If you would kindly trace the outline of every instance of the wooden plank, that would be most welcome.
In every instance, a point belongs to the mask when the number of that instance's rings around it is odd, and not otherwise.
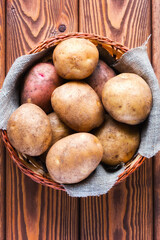
[[[1,130],[0,133],[0,239],[4,240],[5,238],[5,150],[1,137]],[[5,76],[5,2],[4,0],[0,0],[0,87],[1,89]]]
[[[19,240],[23,239],[36,240],[69,239],[78,239],[78,224],[79,202],[77,199],[68,197],[66,193],[50,189],[42,186],[34,182],[19,171],[19,170],[7,155],[6,178],[6,222],[7,226],[6,233],[6,240]],[[66,32],[78,30],[78,2],[69,0],[57,1],[33,0],[29,1],[17,0],[7,1],[7,58],[7,72],[14,60],[19,56],[27,52],[41,41],[51,36],[56,35],[59,31],[64,31],[66,26]],[[59,27],[62,23],[64,26]]]
[[[160,34],[160,30],[158,26],[158,24],[160,17],[159,12],[160,14],[160,2],[157,0],[152,0],[152,39],[152,62],[154,70],[159,81],[160,83],[160,70],[158,66],[157,62],[160,58],[160,51],[158,46]]]
[[[153,226],[152,203],[152,160],[147,160],[139,169],[120,184],[115,187],[106,195],[98,197],[89,197],[81,200],[80,209],[81,207],[81,239],[112,239],[117,240],[125,239],[148,240],[153,239]],[[92,0],[88,1],[80,0],[79,29],[84,32],[93,32],[97,34],[103,35],[120,42],[125,45],[131,48],[142,44],[150,33],[150,19],[151,17],[150,0],[128,0],[124,1],[98,0],[100,1]],[[149,45],[149,54],[151,54],[151,49]]]
[[[5,217],[5,211],[6,207],[5,202],[5,150],[1,137],[1,131],[0,134],[0,200],[1,198],[0,205],[0,239],[5,240],[5,229],[6,225],[5,222],[6,224]]]
[[[4,0],[0,0],[0,87],[1,89],[5,76],[5,2]]]
[[[129,0],[117,0],[113,1],[109,0],[104,0],[96,1],[92,0],[90,1],[80,0],[79,8],[80,10],[79,26],[79,30],[83,32],[93,32],[100,35],[109,37],[110,38],[121,43],[130,48],[134,47],[139,46],[143,43],[150,32],[150,0],[141,1],[133,0],[135,1]],[[146,17],[149,16],[149,18]]]
[[[160,30],[158,24],[159,24],[160,16],[160,2],[157,0],[152,1],[152,62],[154,70],[159,81],[160,84],[160,70],[158,66],[160,64],[158,64],[160,57],[159,41],[160,37]],[[154,176],[153,194],[154,198],[154,239],[157,240],[159,239],[160,233],[160,178],[159,174],[160,170],[160,151],[154,158],[153,170]]]

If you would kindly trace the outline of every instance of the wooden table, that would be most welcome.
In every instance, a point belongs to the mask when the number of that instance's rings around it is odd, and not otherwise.
[[[82,199],[71,198],[64,192],[53,190],[37,184],[21,173],[9,157],[1,141],[0,144],[0,240],[39,240],[70,239],[74,240],[83,239],[109,239],[120,240],[124,239],[133,240],[153,240],[160,239],[160,173],[160,155],[158,154],[155,158],[147,160],[138,170],[122,183],[115,187],[107,194],[100,197],[90,197]],[[160,77],[160,29],[159,25],[160,17],[160,0],[154,0],[47,0],[0,0],[0,83],[2,84],[5,76],[14,60],[19,56],[26,53],[37,44],[48,37],[53,36],[61,32],[71,32],[75,31],[88,32],[99,34],[120,42],[130,48],[140,46],[147,38],[150,33],[152,33],[152,37],[148,45],[148,52],[157,76]]]

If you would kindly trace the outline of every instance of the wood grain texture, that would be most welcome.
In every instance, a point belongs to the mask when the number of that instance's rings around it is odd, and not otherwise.
[[[94,0],[87,1],[83,0],[80,0],[79,9],[80,7],[79,30],[85,32],[93,32],[110,38],[121,43],[130,48],[141,45],[146,39],[146,38],[150,32],[150,18],[149,14],[150,6],[150,1],[148,0],[139,1],[135,0],[134,1],[130,0],[102,0],[98,1]]]
[[[5,150],[1,137],[1,130],[0,132],[0,239],[5,240]],[[5,2],[4,0],[0,0],[0,87],[1,89],[5,76]]]
[[[7,154],[6,173],[6,226],[7,224],[6,237],[7,240],[42,240],[65,239],[78,239],[79,200],[68,197],[66,193],[50,189],[42,186],[34,182],[19,171]],[[14,60],[19,56],[27,52],[39,42],[58,33],[58,28],[60,24],[66,24],[66,32],[78,30],[78,14],[77,16],[78,6],[77,1],[68,0],[58,1],[33,0],[29,1],[17,0],[7,1],[7,46],[6,50],[7,72]]]
[[[81,239],[109,239],[120,240],[124,239],[149,240],[153,239],[153,214],[152,183],[152,160],[147,160],[135,173],[130,176],[122,183],[113,188],[108,194],[103,196],[83,199],[81,199]],[[92,0],[90,1],[80,0],[79,30],[85,32],[92,32],[103,35],[120,42],[129,47],[129,48],[139,46],[145,41],[151,30],[150,27],[151,12],[149,0],[113,0],[115,1],[107,0]],[[151,57],[151,49],[149,44],[148,51]]]
[[[5,218],[5,213],[6,209],[5,200],[6,195],[5,186],[5,158],[5,148],[3,142],[1,138],[1,129],[0,132],[0,239],[5,240],[6,223]]]
[[[7,206],[6,204],[7,212],[7,220],[7,239],[11,239],[34,240],[36,239],[41,240],[64,239],[77,239],[78,233],[78,200],[68,197],[65,192],[59,191],[55,191],[46,187],[43,187],[35,183],[30,179],[24,175],[19,173],[19,171],[11,162],[8,167],[10,170],[11,178],[8,182],[7,191]]]
[[[156,75],[159,81],[159,85],[160,83],[160,70],[159,66],[160,52],[159,42],[160,36],[160,30],[159,26],[160,16],[160,1],[158,0],[152,0],[152,64]],[[153,191],[154,203],[154,240],[159,240],[160,232],[160,175],[159,177],[160,169],[160,151],[154,158],[153,170],[154,172],[154,187]]]
[[[154,70],[158,79],[160,84],[160,70],[158,62],[159,62],[160,56],[159,44],[160,34],[159,22],[160,20],[160,1],[158,0],[152,0],[152,62]]]
[[[153,202],[154,207],[153,211],[154,220],[153,225],[154,223],[154,240],[159,240],[160,232],[160,175],[159,177],[160,169],[160,162],[159,164],[160,158],[160,151],[154,158],[153,168],[154,176],[154,183],[153,194],[154,204]]]
[[[65,24],[66,28],[66,32],[78,31],[78,0],[71,1],[71,0],[54,1],[50,0],[46,1],[45,0],[39,1],[41,0],[29,1],[15,0],[7,1],[7,25],[10,32],[7,31],[8,36],[7,37],[8,41],[6,42],[10,45],[10,49],[12,49],[12,53],[9,60],[11,62],[7,62],[7,66],[10,67],[16,57],[28,52],[32,48],[40,42],[49,37],[54,36],[59,33],[58,28],[60,24]]]
[[[0,0],[0,87],[1,89],[5,76],[5,0]]]

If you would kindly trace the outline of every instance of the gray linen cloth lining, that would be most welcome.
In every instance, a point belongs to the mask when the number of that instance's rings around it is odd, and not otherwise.
[[[149,85],[152,91],[153,97],[153,106],[150,114],[148,118],[144,123],[141,135],[141,143],[137,152],[148,158],[154,156],[160,149],[160,92],[159,88],[158,81],[155,75],[147,54],[147,48],[145,44],[143,46],[136,48],[130,50],[121,57],[118,61],[112,66],[120,72],[128,72],[135,73],[139,75],[144,78]],[[23,82],[23,75],[27,69],[37,62],[42,60],[50,52],[54,50],[51,48],[35,54],[27,55],[22,56],[16,59],[9,71],[6,77],[2,88],[0,91],[0,129],[6,129],[8,119],[12,113],[19,105],[19,87],[22,80]],[[124,170],[124,165],[122,165],[120,169],[113,172],[108,171],[101,163],[97,168],[88,178],[77,184],[63,185],[70,196],[74,197],[78,197],[97,196],[107,193],[114,185],[119,176]],[[102,58],[104,58],[107,63],[113,63],[113,60],[106,50],[99,49],[101,53],[102,50]]]

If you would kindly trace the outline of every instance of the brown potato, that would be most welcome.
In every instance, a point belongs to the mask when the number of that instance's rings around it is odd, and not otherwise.
[[[131,73],[122,73],[111,79],[106,83],[103,89],[102,94],[102,101],[105,108],[112,117],[117,121],[133,125],[138,124],[142,122],[146,119],[150,112],[152,105],[152,94],[150,89],[147,83],[139,76],[135,74]]]
[[[13,112],[8,121],[7,128],[7,133],[9,140],[13,146],[14,147],[20,152],[31,156],[37,156],[41,154],[47,150],[51,143],[52,139],[52,131],[49,119],[48,117],[42,109],[36,105],[29,103],[27,103],[22,105],[17,109]]]
[[[32,103],[37,105],[43,109],[46,113],[48,113],[52,111],[51,103],[50,98],[51,100],[51,95],[54,89],[62,84],[63,82],[56,72],[55,67],[50,63],[39,63],[30,69],[30,70],[27,74],[24,80],[24,83],[21,90],[21,104],[26,103]]]
[[[140,135],[139,131],[138,126],[132,126],[128,125],[118,122],[113,119],[108,115],[105,120],[105,121],[101,127],[94,131],[95,136],[99,139],[103,147],[104,153],[103,151],[103,155],[102,162],[103,162],[109,165],[116,165],[120,163],[120,162],[124,162],[125,163],[130,160],[133,156],[135,154],[140,142]]]
[[[108,66],[104,61],[101,60],[100,59],[96,68],[92,74],[86,79],[86,82],[93,88],[100,98],[101,100],[102,96],[102,91],[105,84],[109,79],[115,76],[116,76],[116,74],[113,70],[113,69]]]
[[[53,112],[48,115],[51,125],[53,138],[52,139],[52,144],[53,144],[62,138],[63,138],[73,133],[73,130],[72,130],[62,122],[55,112]]]
[[[87,133],[75,133],[60,140],[53,145],[49,151],[47,155],[46,161],[46,165],[52,179],[57,182],[66,184],[70,184],[79,182],[88,177],[96,168],[100,162],[103,154],[103,149],[98,139],[94,135]]]
[[[54,90],[51,99],[52,106],[54,110],[63,122],[71,128],[76,131],[85,131],[85,132],[89,131],[94,128],[100,126],[104,119],[104,112],[103,107],[98,96],[92,88],[87,84],[83,82],[69,82]]]
[[[61,43],[57,45],[53,53],[53,60],[57,73],[63,78],[68,79],[72,79],[76,80],[83,79],[87,77],[92,74],[92,73],[96,67],[97,63],[98,63],[99,53],[95,45],[91,42],[89,40],[77,38],[71,38],[61,42]]]

